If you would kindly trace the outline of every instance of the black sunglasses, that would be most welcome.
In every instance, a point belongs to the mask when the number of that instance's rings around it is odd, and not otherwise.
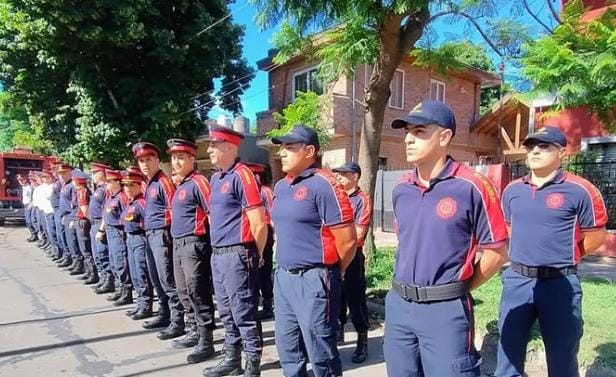
[[[525,149],[529,152],[533,150],[537,147],[542,151],[547,151],[551,149],[549,148],[556,147],[560,147],[559,145],[552,143],[542,142],[538,142],[540,143],[532,143],[524,146]]]

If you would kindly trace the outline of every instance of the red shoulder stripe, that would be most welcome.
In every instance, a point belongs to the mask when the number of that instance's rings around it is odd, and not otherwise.
[[[243,164],[239,163],[238,164],[235,171],[239,177],[243,188],[247,208],[261,206],[262,202],[260,196],[258,185],[254,176],[250,169]]]
[[[193,176],[193,180],[195,183],[197,190],[199,190],[202,196],[205,198],[207,207],[209,208],[205,208],[209,213],[210,197],[211,192],[210,188],[210,185],[206,177],[202,175],[198,174]]]
[[[334,178],[332,174],[327,171],[322,169],[318,169],[315,174],[325,179],[329,184],[334,193],[339,209],[340,214],[341,224],[345,223],[349,223],[354,221],[354,214],[352,206],[347,194],[342,189],[338,181]]]
[[[369,227],[371,222],[372,208],[371,199],[368,194],[363,191],[359,191],[358,195],[361,199],[362,203],[362,211],[358,219],[358,223],[356,225],[364,227]]]
[[[587,180],[574,174],[567,172],[565,176],[566,181],[577,185],[584,189],[591,201],[594,221],[594,227],[601,228],[607,224],[608,219],[606,206],[602,196],[598,189],[591,183]]]

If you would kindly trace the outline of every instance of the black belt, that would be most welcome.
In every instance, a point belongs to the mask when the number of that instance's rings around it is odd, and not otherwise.
[[[468,283],[466,281],[436,286],[423,286],[408,285],[394,280],[392,283],[392,289],[407,301],[422,302],[443,301],[458,298],[466,295],[469,291]]]
[[[145,235],[145,231],[143,230],[138,230],[136,231],[128,231],[125,233],[132,235]]]
[[[572,266],[574,265],[558,268],[559,267],[541,266],[533,267],[520,264],[512,261],[510,264],[510,268],[514,271],[526,277],[533,278],[554,278],[577,274],[577,266]]]
[[[322,268],[332,268],[337,266],[335,265],[316,264],[312,266],[299,268],[289,268],[279,267],[281,268],[285,271],[291,274],[299,275],[303,275],[304,273],[313,269]]]
[[[208,238],[204,235],[200,236],[190,235],[174,238],[173,239],[174,244],[181,246],[192,243],[201,242],[206,242]]]
[[[213,253],[216,255],[220,255],[235,252],[241,252],[247,250],[256,248],[256,244],[241,244],[237,245],[228,246],[220,247],[213,247]]]

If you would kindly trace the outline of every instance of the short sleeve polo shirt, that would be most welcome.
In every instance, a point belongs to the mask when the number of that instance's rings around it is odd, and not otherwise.
[[[142,194],[133,199],[129,199],[128,205],[124,209],[121,215],[121,221],[124,225],[124,230],[128,233],[135,233],[143,231],[143,225],[145,210],[145,200]]]
[[[145,230],[152,230],[165,228],[171,226],[171,204],[175,189],[172,180],[160,169],[147,184],[144,194],[146,202],[144,225]]]
[[[354,219],[356,227],[367,228],[369,227],[371,222],[372,216],[372,209],[370,199],[367,193],[358,188],[348,196],[350,200],[353,208],[354,214]],[[358,239],[358,247],[363,247],[364,243],[364,239]]]
[[[347,225],[353,223],[353,210],[348,196],[341,188],[330,172],[312,167],[296,177],[282,179],[275,185],[272,212],[272,219],[277,233],[277,264],[285,269],[302,268],[308,268],[323,265],[333,265],[339,262],[339,258],[331,228]]]
[[[104,208],[104,220],[106,225],[117,227],[121,227],[124,225],[122,221],[122,214],[128,205],[128,198],[124,192],[120,191],[114,195],[110,193],[105,203]]]
[[[530,175],[511,182],[503,192],[502,205],[506,220],[511,226],[511,236],[509,254],[510,260],[528,266],[540,266],[563,267],[577,264],[580,260],[582,243],[582,232],[602,228],[606,225],[608,219],[605,205],[601,195],[595,186],[586,180],[573,174],[559,170],[553,178],[541,187],[534,186],[530,181]]]
[[[71,212],[71,202],[72,198],[73,186],[70,180],[63,184],[60,192],[59,205],[59,210],[61,215],[65,215]]]
[[[91,191],[86,187],[82,187],[76,190],[77,194],[77,208],[75,218],[81,220],[88,220],[87,213],[83,213],[81,209],[82,206],[88,206],[90,201]]]
[[[507,231],[496,190],[488,179],[449,158],[440,174],[430,182],[429,187],[422,187],[415,171],[405,175],[393,189],[393,204],[398,231],[398,244],[394,273],[394,279],[410,285],[427,286],[440,285],[467,280],[473,275],[476,252],[478,248],[496,248],[505,245],[507,241]]]
[[[89,206],[88,211],[90,220],[100,220],[102,217],[103,209],[103,205],[105,200],[106,194],[106,184],[101,184],[103,185],[98,185],[96,189],[90,198]]]
[[[211,179],[211,201],[210,205],[211,237],[212,246],[219,247],[253,243],[254,241],[246,211],[263,205],[259,191],[259,187],[253,174],[248,167],[239,162],[235,162],[228,170],[215,173]]]
[[[177,238],[191,235],[200,236],[207,234],[207,217],[209,212],[210,190],[210,186],[207,178],[197,171],[193,171],[178,185],[172,203],[172,212],[171,233],[174,238]]]

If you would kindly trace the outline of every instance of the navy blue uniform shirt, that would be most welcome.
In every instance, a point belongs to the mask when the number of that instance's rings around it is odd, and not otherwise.
[[[201,236],[207,234],[207,216],[209,212],[210,190],[210,185],[206,178],[200,172],[194,171],[182,180],[178,186],[173,198],[172,207],[171,235],[176,238],[192,235],[197,236]]]
[[[300,268],[308,268],[320,265],[333,265],[338,263],[339,258],[331,228],[353,224],[353,210],[348,196],[342,189],[331,173],[313,166],[294,178],[287,177],[279,181],[274,188],[274,197],[272,211],[272,220],[274,224],[277,236],[277,264],[285,269]]]
[[[62,183],[61,181],[56,179],[53,184],[52,187],[52,194],[50,199],[52,207],[55,210],[59,210],[60,202],[60,193],[62,189]]]
[[[125,232],[129,233],[133,233],[143,231],[143,225],[145,210],[145,200],[142,194],[140,194],[134,199],[129,198],[128,205],[124,209],[121,215],[122,221],[124,228]]]
[[[497,248],[506,244],[508,236],[497,193],[490,181],[485,177],[462,166],[450,157],[438,177],[431,180],[429,187],[422,187],[415,171],[405,175],[393,189],[393,203],[398,235],[398,248],[395,261],[394,278],[399,281],[411,285],[426,286],[439,285],[468,280],[473,274],[477,248]]]
[[[71,211],[71,202],[72,196],[73,186],[70,180],[63,184],[60,192],[59,207],[60,214],[63,215],[69,214]]]
[[[511,182],[503,192],[502,204],[506,222],[511,225],[511,236],[509,254],[510,260],[528,266],[542,266],[563,267],[577,264],[580,260],[582,243],[582,231],[604,228],[608,218],[604,202],[598,190],[588,181],[573,174],[559,170],[552,180],[540,187],[534,186],[530,181],[530,175]]]
[[[124,225],[122,221],[122,214],[128,205],[128,198],[124,192],[120,190],[119,192],[115,194],[109,193],[104,205],[104,218],[105,224],[111,226],[120,227]]]
[[[165,228],[171,226],[171,205],[175,189],[172,180],[160,169],[147,184],[144,195],[146,201],[144,227],[145,230],[152,230]]]
[[[106,198],[106,184],[101,184],[103,185],[98,185],[96,189],[90,199],[88,210],[88,216],[90,220],[98,220],[102,219],[103,213],[103,208],[104,202]]]
[[[254,238],[251,231],[246,211],[263,205],[261,199],[258,185],[254,176],[250,169],[240,162],[236,162],[226,171],[216,172],[211,179],[211,199],[210,206],[211,238],[212,246],[219,247],[254,243]]]

